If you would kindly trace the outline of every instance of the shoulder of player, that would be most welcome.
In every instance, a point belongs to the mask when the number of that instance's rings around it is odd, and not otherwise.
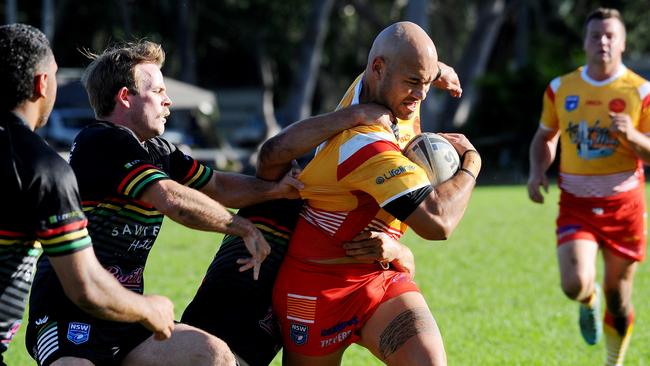
[[[577,80],[581,80],[581,74],[584,67],[582,66],[572,71],[555,77],[549,81],[548,85],[555,93],[562,86],[566,86]]]
[[[373,139],[390,141],[391,142],[396,142],[395,135],[387,130],[381,126],[377,125],[373,125],[369,126],[362,125],[344,131],[338,136],[342,136],[345,141],[352,138],[367,137],[372,137]]]
[[[650,82],[643,77],[638,74],[633,70],[628,68],[626,68],[626,70],[623,76],[623,80],[633,85],[634,87],[639,88],[645,87],[646,88],[650,87]]]
[[[106,121],[95,121],[82,129],[74,140],[83,142],[87,141],[91,141],[94,143],[112,143],[116,140],[127,139],[133,139],[137,141],[137,139],[133,132],[126,128]]]
[[[42,170],[48,172],[53,169],[57,168],[61,165],[68,166],[67,162],[50,146],[38,135],[34,132],[23,126],[17,128],[12,130],[13,147],[17,154],[22,165],[31,167],[37,173]]]
[[[55,151],[46,145],[44,147],[40,148],[34,156],[31,162],[35,178],[44,182],[60,182],[67,183],[69,178],[70,179],[74,178],[74,173],[70,165]]]
[[[161,137],[158,136],[150,139],[145,142],[147,144],[148,148],[153,148],[166,154],[170,153],[176,150],[176,146],[171,143],[165,139]]]

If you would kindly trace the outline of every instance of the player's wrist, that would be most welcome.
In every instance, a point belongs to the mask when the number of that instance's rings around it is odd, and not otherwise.
[[[481,168],[482,162],[480,155],[477,151],[473,149],[469,149],[464,152],[461,158],[461,166],[458,170],[466,173],[476,180],[479,174]]]

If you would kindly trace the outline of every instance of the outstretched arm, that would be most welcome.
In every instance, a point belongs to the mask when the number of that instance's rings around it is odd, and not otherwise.
[[[99,263],[91,246],[81,250],[67,255],[48,257],[60,281],[67,296],[78,306],[83,310],[96,317],[107,320],[125,322],[138,322],[154,333],[155,338],[160,340],[170,338],[174,325],[173,303],[165,297],[154,295],[143,296],[126,289],[108,272]]]
[[[285,174],[278,177],[278,181],[269,181],[246,175],[234,173],[215,171],[207,184],[200,189],[201,192],[227,207],[236,208],[240,208],[270,200],[287,198],[288,199],[294,199],[299,198],[299,189],[303,189],[303,184],[299,181],[291,174]]]
[[[218,232],[242,237],[248,250],[252,256],[251,261],[242,270],[253,268],[254,272],[254,279],[258,278],[260,266],[262,262],[270,252],[270,246],[256,227],[248,220],[239,216],[231,214],[224,206],[199,191],[184,186],[172,180],[161,180],[153,183],[142,194],[141,199],[150,204],[163,214],[188,227],[200,230]]]
[[[296,122],[282,130],[279,134],[266,141],[261,148],[258,161],[257,176],[267,180],[276,180],[283,176],[291,167],[291,161],[308,153],[322,142],[344,130],[357,126],[377,124],[382,125],[390,131],[393,118],[389,110],[381,105],[370,103],[356,105]]]
[[[547,193],[549,184],[546,172],[555,159],[559,137],[558,131],[545,129],[546,128],[539,127],[531,143],[529,153],[530,166],[529,171],[529,177],[527,186],[529,198],[534,202],[539,203],[544,203],[544,197],[540,190],[540,185]]]

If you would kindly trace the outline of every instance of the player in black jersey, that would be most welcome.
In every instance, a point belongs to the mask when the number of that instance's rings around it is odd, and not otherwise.
[[[76,138],[71,151],[70,163],[77,177],[84,209],[89,221],[89,229],[99,261],[128,289],[141,294],[144,287],[143,274],[147,256],[156,240],[164,215],[190,228],[224,233],[242,238],[250,257],[238,270],[254,269],[250,279],[258,279],[261,264],[270,251],[270,247],[258,229],[248,220],[232,214],[222,206],[241,207],[272,199],[299,197],[294,185],[301,185],[289,174],[278,183],[260,180],[253,177],[214,171],[186,155],[161,137],[171,104],[160,69],[164,61],[164,53],[160,45],[145,41],[108,49],[94,59],[87,69],[82,80],[98,120],[82,130]],[[81,324],[89,330],[80,341],[75,340],[79,330],[68,331],[67,338],[59,339],[60,343],[78,342],[74,346],[59,350],[51,357],[79,361],[87,360],[97,364],[213,365],[220,364],[234,364],[235,359],[223,341],[199,329],[183,324],[176,324],[172,338],[165,342],[153,342],[149,331],[137,325],[100,321],[92,317],[79,315],[74,305],[65,300],[46,258],[38,262],[34,288],[30,301],[30,317],[28,331],[28,343],[38,348],[47,341],[44,335],[45,326],[37,321],[46,315],[50,320],[71,329]]]
[[[58,277],[62,292],[72,303],[96,317],[127,322],[139,322],[162,339],[170,337],[173,326],[173,305],[167,298],[156,296],[144,297],[124,289],[97,261],[86,228],[87,221],[82,211],[75,177],[69,165],[33,131],[45,124],[52,108],[56,94],[56,63],[47,39],[38,29],[22,24],[0,25],[0,132],[0,189],[3,205],[0,213],[0,364],[4,364],[1,357],[21,321],[32,277],[33,266],[38,254],[36,242],[40,243],[53,268],[53,275]],[[39,356],[45,359],[54,351],[55,344],[43,348]],[[48,334],[56,331],[56,326],[47,329]],[[47,323],[46,317],[37,321]]]

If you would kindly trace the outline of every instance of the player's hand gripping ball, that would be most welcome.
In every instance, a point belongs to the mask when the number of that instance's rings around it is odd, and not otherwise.
[[[424,132],[414,137],[402,151],[405,156],[425,170],[432,185],[435,186],[451,178],[457,171],[460,165],[460,158],[454,147],[444,138],[437,134],[429,132]]]

